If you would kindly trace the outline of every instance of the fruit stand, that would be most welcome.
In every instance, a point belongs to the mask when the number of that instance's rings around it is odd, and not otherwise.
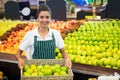
[[[120,52],[120,48],[119,43],[120,45],[119,36],[119,27],[120,21],[115,20],[103,21],[92,21],[94,22],[88,21],[89,22],[85,23],[84,24],[85,20],[80,21],[74,20],[72,20],[67,22],[63,21],[57,21],[52,23],[54,24],[51,24],[51,28],[54,28],[60,31],[63,38],[64,38],[65,46],[66,51],[69,53],[70,58],[73,63],[72,69],[74,74],[74,80],[86,80],[90,77],[97,77],[101,75],[113,75],[115,71],[116,72],[120,74],[120,66],[119,62],[120,56],[119,58]],[[24,36],[23,33],[25,34],[28,30],[34,29],[37,24],[34,22],[28,22],[23,25],[20,24],[15,27],[8,31],[6,30],[7,33],[0,33],[4,35],[0,37],[2,43],[0,46],[0,70],[2,70],[3,71],[5,76],[6,76],[11,80],[19,80],[20,78],[20,71],[17,65],[17,62],[15,57],[15,53],[18,47],[18,45]],[[56,57],[57,59],[62,58],[57,49],[56,51],[57,55]],[[23,57],[25,60],[25,53],[23,53]]]
[[[74,75],[74,80],[79,80],[77,79],[84,80],[84,79],[87,80],[88,78],[95,77],[96,77],[96,78],[101,75],[113,75],[114,73],[115,72],[120,73],[120,70],[113,69],[107,68],[96,66],[95,66],[84,64],[73,63],[73,67],[72,68]],[[0,70],[1,70],[6,74],[3,74],[9,78],[7,79],[18,80],[20,79],[20,71],[17,65],[17,62],[15,56],[10,54],[5,54],[1,53],[0,56]],[[27,59],[24,57],[23,55],[23,59]]]

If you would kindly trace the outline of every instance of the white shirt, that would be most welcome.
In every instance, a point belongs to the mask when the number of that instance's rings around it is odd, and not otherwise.
[[[37,36],[37,40],[39,41],[46,40],[51,40],[52,38],[52,32],[54,34],[56,45],[57,48],[60,49],[64,47],[64,43],[63,39],[60,34],[59,31],[58,31],[54,29],[49,29],[49,31],[47,35],[46,35],[44,40],[39,34],[38,31],[38,27],[33,30],[27,32],[19,46],[19,49],[25,51],[26,51],[26,56],[28,59],[32,59],[32,57],[34,50],[34,36]]]

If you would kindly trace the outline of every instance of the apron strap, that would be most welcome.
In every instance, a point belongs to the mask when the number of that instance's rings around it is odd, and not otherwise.
[[[55,48],[56,46],[56,42],[55,37],[53,31],[52,34],[52,39],[53,39],[55,43]]]
[[[37,36],[34,36],[34,45],[36,44],[36,41],[37,41]],[[35,47],[35,46],[34,47]]]

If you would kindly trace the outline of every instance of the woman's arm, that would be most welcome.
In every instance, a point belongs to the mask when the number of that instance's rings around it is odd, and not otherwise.
[[[60,49],[60,51],[63,57],[66,61],[66,65],[68,68],[72,68],[72,63],[67,52],[66,52],[64,48]]]
[[[23,51],[19,49],[18,48],[16,55],[15,54],[17,61],[18,59],[18,66],[20,69],[23,68],[24,62],[21,57],[21,55]]]

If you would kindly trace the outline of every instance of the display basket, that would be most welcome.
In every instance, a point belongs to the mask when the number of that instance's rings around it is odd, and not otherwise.
[[[22,75],[23,73],[23,69],[21,69],[21,76],[21,80],[73,80],[73,74],[72,70],[68,68],[68,72],[67,75],[51,76],[53,75],[47,76],[24,76]],[[65,66],[65,60],[55,59],[36,59],[26,60],[25,58],[24,63],[28,65],[32,64],[39,65],[43,65],[47,64],[52,66],[52,65],[56,64],[60,64],[60,66]]]

